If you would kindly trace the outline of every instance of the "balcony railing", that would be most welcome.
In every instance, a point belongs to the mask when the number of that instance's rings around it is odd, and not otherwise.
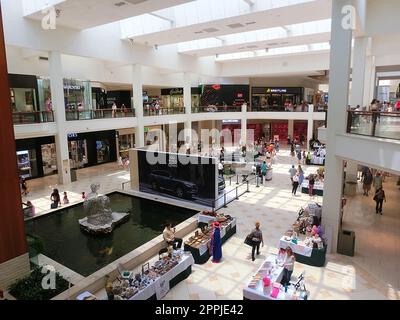
[[[307,106],[301,107],[303,106],[291,107],[287,107],[283,105],[277,105],[273,106],[248,106],[247,111],[250,112],[307,112],[309,111]]]
[[[119,110],[106,109],[84,110],[85,111],[71,110],[66,110],[66,121],[83,120],[103,119],[110,118],[117,118],[134,117],[135,115],[134,109],[130,109],[125,110],[117,109]]]
[[[46,123],[50,122],[54,122],[54,115],[53,111],[38,111],[34,112],[13,112],[13,123],[17,125],[24,124]]]
[[[185,114],[185,108],[157,108],[159,109],[154,108],[150,108],[148,109],[144,108],[143,113],[144,111],[144,116],[155,116],[168,115]]]
[[[219,112],[240,112],[242,111],[242,107],[240,106],[219,106],[212,105],[208,106],[204,106],[194,107],[192,109],[192,113],[200,113]]]
[[[369,112],[361,111],[348,111],[347,132],[348,133],[368,136],[391,139],[400,140],[400,112],[383,112],[373,111]]]

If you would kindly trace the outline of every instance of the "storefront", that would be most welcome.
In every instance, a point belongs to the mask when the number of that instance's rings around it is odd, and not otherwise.
[[[105,109],[107,106],[107,93],[105,89],[98,87],[92,87],[92,104],[94,109]]]
[[[55,141],[54,135],[47,137],[43,137],[37,138],[16,140],[17,163],[20,177],[28,179],[36,178],[50,175],[57,174],[57,159]]]
[[[214,85],[204,85],[201,87],[202,91],[201,95],[200,104],[202,106],[208,106],[212,105],[219,106],[225,106],[228,110],[233,107],[235,107],[240,110],[241,106],[249,101],[249,85],[222,85],[216,84]]]
[[[284,104],[289,101],[293,104],[300,105],[304,97],[304,88],[300,87],[260,87],[252,87],[252,110],[257,111],[285,111]]]
[[[288,137],[288,130],[289,126],[288,121],[271,121],[271,137],[279,136],[279,140],[282,141],[286,141]],[[307,138],[307,131],[308,123],[309,122],[300,120],[296,121],[294,121],[293,130],[293,134],[292,139],[300,139],[302,135]]]
[[[115,103],[119,109],[123,105],[128,108],[131,108],[132,96],[131,91],[125,90],[120,90],[118,91],[107,91],[107,108],[112,108],[112,105]]]
[[[184,108],[183,88],[174,88],[170,89],[161,89],[161,100],[162,108],[171,109],[175,109]]]
[[[123,159],[125,158],[129,158],[129,149],[134,148],[135,144],[135,137],[134,130],[133,128],[131,129],[127,129],[117,130],[118,149],[119,157],[120,155]]]
[[[109,162],[113,162],[117,160],[116,141],[116,133],[115,129],[110,131],[104,131],[84,133],[69,133],[68,136],[69,157],[71,161],[71,169],[77,169],[92,166]]]
[[[64,79],[64,92],[65,106],[66,110],[76,111],[75,110],[81,111],[88,110],[92,108],[92,94],[91,85],[90,81],[83,81],[71,79]]]
[[[33,75],[29,75],[9,74],[9,80],[12,112],[31,112],[40,111],[39,95],[38,94],[39,91],[37,77]]]

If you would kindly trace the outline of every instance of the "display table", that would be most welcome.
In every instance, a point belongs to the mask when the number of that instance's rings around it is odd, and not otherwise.
[[[296,262],[306,264],[311,266],[322,267],[325,265],[326,255],[326,246],[322,249],[317,249],[306,246],[302,241],[298,241],[297,245],[289,241],[285,240],[283,236],[280,240],[280,248],[283,249],[290,247],[295,255],[296,259]]]
[[[311,159],[311,160],[310,164],[313,165],[324,165],[325,163],[325,157],[323,156],[315,156],[313,155]]]
[[[281,287],[278,294],[276,298],[271,296],[272,289],[273,283],[278,283],[282,280],[283,274],[283,268],[280,261],[277,261],[277,256],[269,256],[263,263],[259,269],[257,273],[249,283],[243,290],[243,298],[246,300],[303,300],[295,291],[291,286],[286,294],[283,287]],[[270,277],[271,283],[270,287],[264,288],[263,279],[266,276]],[[271,273],[268,272],[270,265],[272,268]],[[254,286],[251,286],[253,282]]]
[[[171,289],[177,284],[188,277],[191,273],[194,262],[192,255],[187,253],[182,258],[179,264],[167,272],[163,275],[159,277],[148,286],[144,289],[140,291],[128,300],[161,300],[168,292]]]
[[[209,246],[211,240],[209,238],[208,241],[198,246],[188,245],[186,242],[184,245],[184,251],[187,251],[191,253],[196,264],[204,264],[210,259]],[[231,237],[236,233],[236,218],[233,218],[227,226],[221,228],[221,239],[222,245]]]
[[[319,181],[316,181],[314,185],[313,194],[314,195],[323,196],[323,183]],[[307,194],[309,194],[309,182],[308,180],[304,180],[303,184],[301,186],[301,192]]]

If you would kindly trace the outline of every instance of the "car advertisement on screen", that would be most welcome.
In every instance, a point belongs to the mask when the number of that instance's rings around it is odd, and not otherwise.
[[[192,202],[201,205],[212,206],[214,201],[218,195],[225,187],[225,181],[218,182],[217,165],[214,158],[186,155],[181,154],[160,152],[145,150],[138,150],[139,191],[143,192],[155,194],[166,197],[175,198]]]

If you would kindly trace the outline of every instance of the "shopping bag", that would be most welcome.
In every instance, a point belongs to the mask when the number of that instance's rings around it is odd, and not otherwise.
[[[252,238],[249,234],[245,239],[244,243],[247,245],[252,246],[253,246],[253,243]]]

